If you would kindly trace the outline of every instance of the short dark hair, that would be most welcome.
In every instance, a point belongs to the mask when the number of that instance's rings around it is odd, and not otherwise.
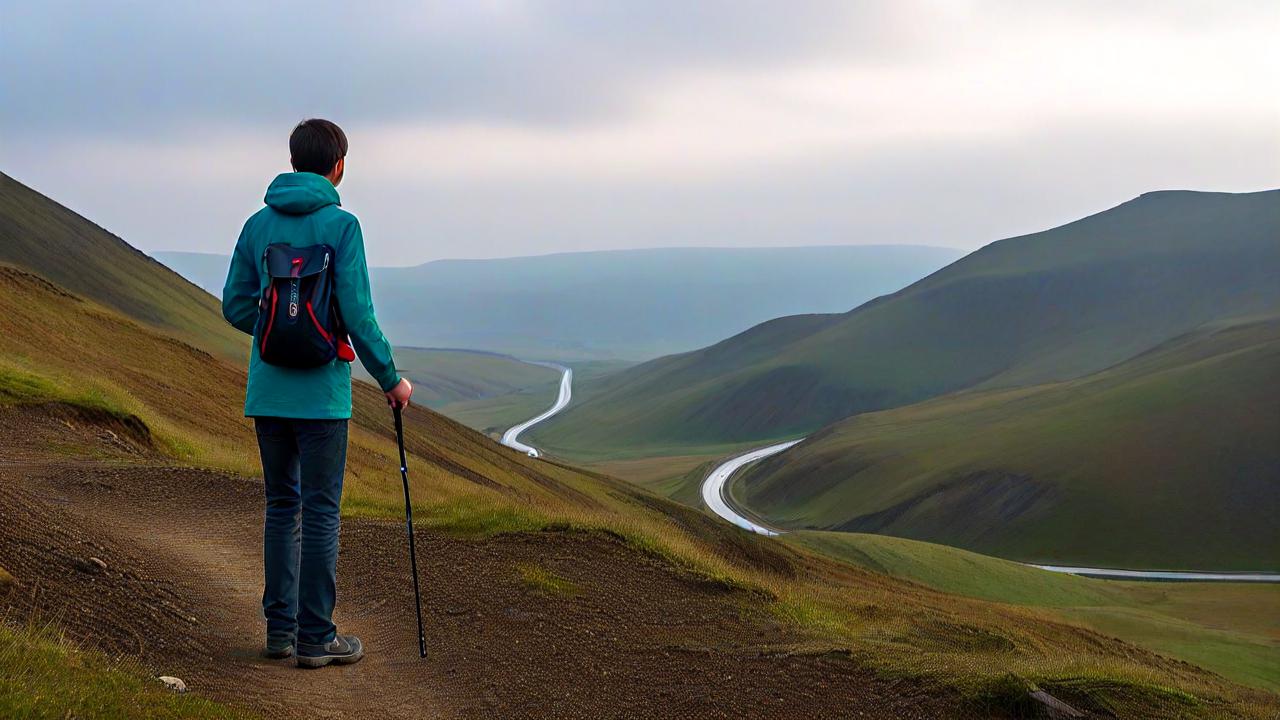
[[[339,159],[346,156],[348,149],[348,140],[341,128],[331,121],[320,119],[308,119],[299,123],[291,133],[289,143],[292,165],[295,171],[327,175],[333,170]]]

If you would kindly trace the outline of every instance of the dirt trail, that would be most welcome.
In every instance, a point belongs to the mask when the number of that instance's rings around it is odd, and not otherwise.
[[[72,637],[111,654],[138,657],[157,672],[181,676],[196,693],[262,710],[268,716],[323,718],[581,717],[973,717],[956,709],[955,700],[907,681],[887,681],[841,657],[794,652],[799,640],[769,618],[752,597],[688,577],[601,534],[547,533],[469,540],[421,532],[419,552],[430,657],[419,661],[402,525],[392,522],[344,520],[339,576],[338,626],[364,638],[370,654],[355,666],[308,671],[261,657],[261,483],[221,473],[151,464],[118,441],[99,461],[45,461],[12,445],[0,460],[0,562],[21,584],[0,599],[11,621],[52,621]],[[520,567],[542,567],[572,582],[577,591],[564,596],[540,594],[522,581]]]

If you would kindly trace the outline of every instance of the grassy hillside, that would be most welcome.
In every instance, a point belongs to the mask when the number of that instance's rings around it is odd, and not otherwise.
[[[1026,561],[1137,568],[1280,569],[1280,493],[1276,476],[1280,455],[1280,319],[1199,330],[1103,372],[1072,381],[1009,390],[962,393],[911,406],[855,416],[823,430],[800,445],[749,470],[733,487],[734,495],[749,508],[782,525],[880,533],[933,541]]]
[[[723,522],[606,476],[521,456],[434,412],[415,405],[405,417],[416,520],[427,539],[513,532],[516,543],[549,547],[566,530],[580,530],[585,543],[621,544],[637,552],[625,562],[670,568],[742,623],[769,620],[786,629],[786,644],[761,649],[761,657],[833,657],[843,666],[901,680],[915,692],[938,693],[967,708],[1006,713],[1023,703],[1030,682],[1100,715],[1187,717],[1272,717],[1280,699],[1129,644],[1075,626],[1037,608],[1021,608],[950,595],[741,532]],[[24,460],[3,469],[5,507],[62,507],[47,489],[32,494],[19,480],[31,467],[74,492],[101,493],[90,497],[118,498],[125,485],[84,483],[61,471],[66,467],[112,470],[127,465],[157,470],[155,478],[182,478],[182,465],[223,467],[256,476],[256,450],[249,425],[239,414],[245,369],[238,361],[223,359],[25,269],[0,268],[0,336],[5,344],[0,376],[0,409],[7,427],[32,427],[33,433],[4,433],[5,456]],[[348,517],[402,518],[401,491],[385,402],[375,389],[357,382],[343,510]],[[169,522],[185,527],[169,489],[158,489],[147,512],[175,511]],[[680,635],[677,628],[669,640],[672,653],[720,651]],[[488,624],[479,611],[461,619],[451,609],[436,622]],[[200,486],[211,493],[243,482],[222,476]],[[166,563],[155,563],[152,573],[181,573]],[[23,527],[33,532],[44,527],[26,514]],[[468,633],[475,642],[491,642],[491,632]],[[48,233],[41,241],[54,246],[68,238]],[[374,556],[404,560],[398,548]],[[554,605],[537,610],[554,623]],[[368,612],[385,615],[382,597]],[[18,525],[0,522],[0,538]],[[397,527],[377,523],[369,531]],[[117,572],[111,582],[130,580]]]
[[[1235,680],[1280,691],[1280,586],[1257,584],[1154,583],[1099,580],[1043,571],[1024,565],[936,544],[869,534],[804,531],[783,536],[787,541],[873,571],[916,582],[944,592],[1017,605],[1051,609],[1073,621],[1101,632],[1135,641],[1173,656],[1209,666]]]
[[[489,260],[444,260],[407,268],[373,268],[372,280],[381,323],[395,343],[406,345],[471,348],[539,359],[644,359],[697,348],[774,317],[801,312],[843,312],[875,296],[898,289],[961,256],[960,250],[913,246],[837,246],[790,248],[677,248],[574,253]],[[156,253],[157,258],[216,294],[220,292],[227,264],[226,257],[189,253]]]
[[[131,663],[122,663],[99,653],[82,651],[52,634],[31,628],[14,629],[0,625],[0,716],[8,718],[28,718],[34,720],[63,720],[67,718],[92,718],[104,720],[248,720],[258,716],[192,695],[175,695]]]
[[[0,172],[0,263],[32,270],[59,285],[182,340],[193,343],[223,357],[241,358],[248,354],[248,340],[221,319],[218,301],[180,276],[97,225]]]
[[[258,475],[257,449],[250,422],[242,416],[245,368],[160,333],[114,311],[70,293],[27,271],[0,265],[0,330],[6,352],[0,359],[0,406],[70,407],[72,425],[79,413],[117,428],[115,434],[127,436],[143,457],[154,454],[193,465],[223,468],[249,475]],[[623,510],[637,533],[658,537],[663,531],[642,529],[647,523],[668,523],[660,507],[648,507],[655,499],[618,481],[523,457],[436,413],[415,404],[406,414],[406,444],[411,449],[417,513],[424,523],[463,530],[518,529],[549,522],[614,517]],[[354,387],[354,407],[344,509],[357,515],[402,513],[390,414],[379,391],[359,381]],[[67,445],[67,457],[82,457],[85,450],[77,445]]]
[[[439,409],[450,404],[481,400],[510,394],[534,387],[544,391],[536,394],[546,397],[546,406],[554,402],[556,385],[561,375],[553,368],[524,362],[512,357],[498,354],[464,350],[403,347],[396,347],[394,352],[397,369],[413,381],[415,388],[414,400],[434,409]],[[370,380],[358,363],[352,368],[361,379]]]
[[[1106,368],[1207,323],[1280,311],[1280,242],[1280,191],[1245,194],[1178,192],[1149,193],[1117,207],[1052,230],[993,243],[897,293],[874,300],[846,314],[779,318],[700,351],[655,360],[583,389],[583,401],[532,433],[536,442],[563,454],[612,448],[659,455],[655,448],[732,441],[763,441],[806,433],[851,414],[899,406],[961,389],[1011,387],[1079,377]]]

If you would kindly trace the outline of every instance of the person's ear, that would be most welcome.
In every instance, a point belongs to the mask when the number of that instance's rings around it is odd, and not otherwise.
[[[345,157],[339,158],[332,171],[332,182],[335,187],[342,181],[345,168]]]

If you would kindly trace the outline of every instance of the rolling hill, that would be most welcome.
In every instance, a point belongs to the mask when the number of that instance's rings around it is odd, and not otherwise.
[[[88,220],[0,172],[0,263],[34,270],[52,282],[163,331],[225,357],[242,358],[248,355],[248,339],[221,320],[218,301],[153,259]],[[60,243],[48,242],[50,235],[60,238]]]
[[[256,656],[260,635],[254,584],[260,580],[261,491],[251,427],[240,414],[244,361],[217,355],[217,336],[182,339],[162,329],[160,308],[143,305],[136,315],[94,297],[102,267],[129,246],[104,233],[88,240],[62,223],[27,222],[23,231],[49,252],[0,264],[0,550],[0,707],[26,712],[33,693],[44,693],[40,710],[58,717],[92,715],[95,707],[120,707],[145,716],[308,715],[319,692],[355,699],[380,717],[418,717],[425,708],[449,716],[536,715],[550,706],[570,716],[652,716],[672,707],[696,717],[721,712],[769,717],[860,712],[869,717],[1014,715],[1028,708],[1030,690],[1039,687],[1095,716],[1273,717],[1280,698],[1240,673],[1249,686],[1086,628],[1043,610],[954,595],[761,538],[607,476],[521,456],[432,411],[414,405],[406,414],[406,437],[432,647],[424,661],[415,654],[397,458],[381,393],[357,382],[344,498],[340,622],[378,643],[356,672],[304,674]],[[165,671],[185,677],[198,696],[234,706],[164,702],[146,687]],[[55,283],[45,262],[89,241],[106,247]],[[162,299],[189,287],[171,274],[140,275]],[[138,287],[115,288],[122,298],[145,298]],[[30,657],[38,653],[45,677],[32,677]],[[743,686],[731,694],[718,692],[729,679]],[[47,622],[52,642],[32,627]]]
[[[551,367],[524,362],[512,357],[494,353],[451,349],[398,347],[394,350],[399,372],[415,384],[415,401],[437,410],[452,403],[465,403],[507,395],[531,388],[545,386],[545,398],[548,405],[555,399],[555,385],[559,379],[559,372]],[[352,369],[360,379],[373,382],[358,364]]]
[[[962,255],[961,250],[914,246],[835,246],[786,248],[678,248],[574,253],[490,260],[443,260],[405,268],[372,268],[371,275],[381,322],[392,340],[401,345],[479,349],[531,359],[563,360],[604,359],[642,360],[697,348],[771,318],[796,312],[839,312],[920,278]],[[225,256],[158,251],[155,257],[218,296],[228,267]]]
[[[1199,327],[1230,319],[1264,315],[1280,311],[1280,191],[1239,194],[1168,191],[1149,193],[1111,209],[1058,228],[992,243],[918,282],[840,315],[808,315],[777,318],[700,351],[659,358],[580,389],[582,401],[530,434],[542,446],[573,458],[575,453],[670,454],[674,448],[794,437],[853,414],[901,406],[962,389],[1005,388],[1072,379],[1107,368]]]
[[[1280,316],[1268,320],[1203,328],[1104,371],[1076,380],[1013,389],[963,392],[896,409],[856,415],[821,430],[801,444],[748,470],[733,487],[734,496],[754,512],[785,526],[887,534],[936,542],[1029,562],[1108,567],[1177,569],[1280,570]]]

